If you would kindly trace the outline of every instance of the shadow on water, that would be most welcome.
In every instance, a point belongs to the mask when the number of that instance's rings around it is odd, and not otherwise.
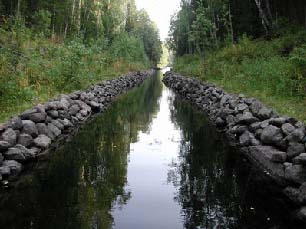
[[[140,202],[142,209],[136,211],[137,217],[145,222],[152,222],[144,227],[139,224],[137,228],[184,228],[188,229],[199,228],[287,228],[281,219],[283,215],[281,209],[275,213],[275,203],[263,195],[257,196],[256,186],[251,186],[249,170],[243,170],[235,152],[228,149],[216,131],[201,113],[197,112],[192,106],[162,86],[160,71],[157,77],[150,78],[140,87],[124,95],[113,104],[107,112],[98,116],[84,127],[76,136],[53,154],[51,160],[39,166],[29,175],[25,176],[17,188],[1,192],[0,205],[0,228],[100,228],[110,228],[119,225],[127,225],[118,228],[136,228],[128,225],[137,225],[138,220],[132,217],[134,203],[140,200],[138,196],[142,193],[146,174],[138,171],[133,173],[135,165],[146,167],[152,177],[161,176],[163,183],[158,180],[147,181],[151,186],[144,190],[153,198],[145,203]],[[168,215],[162,213],[160,220],[151,221],[142,218],[154,218],[144,213],[156,204],[159,209],[167,209],[166,203],[171,203],[178,208],[177,216],[167,220]],[[155,134],[162,140],[151,143],[151,136]],[[177,139],[173,139],[172,133],[178,133]],[[149,139],[150,144],[142,145],[147,143],[142,139]],[[140,158],[144,161],[137,162],[135,158]],[[167,153],[175,156],[166,157]],[[138,153],[136,145],[141,148]],[[120,217],[121,212],[126,218]],[[164,189],[168,191],[168,197]]]

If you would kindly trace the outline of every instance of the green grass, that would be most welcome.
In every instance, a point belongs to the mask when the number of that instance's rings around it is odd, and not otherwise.
[[[231,45],[202,57],[195,55],[190,55],[176,58],[174,65],[174,71],[201,79],[203,81],[213,83],[218,86],[224,88],[227,92],[237,94],[243,94],[249,97],[254,97],[260,100],[268,106],[271,107],[280,114],[294,117],[306,122],[306,45],[306,36],[305,32],[297,32],[290,34],[284,35],[271,41],[259,40],[252,41],[244,37],[238,44]]]
[[[15,31],[6,31],[0,28],[0,123],[17,114],[31,107],[36,104],[44,102],[57,95],[63,93],[69,93],[76,90],[82,90],[93,84],[103,80],[113,78],[127,72],[146,69],[150,67],[149,61],[145,57],[144,50],[137,47],[139,46],[135,40],[127,38],[123,44],[119,42],[114,42],[113,45],[107,47],[98,41],[85,45],[78,39],[76,39],[64,42],[59,39],[48,39],[37,36],[27,29]],[[120,47],[124,45],[124,49]],[[129,52],[126,50],[134,50]]]

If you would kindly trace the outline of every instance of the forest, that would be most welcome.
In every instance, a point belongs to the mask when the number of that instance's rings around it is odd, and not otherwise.
[[[12,114],[19,112],[32,105],[44,101],[57,94],[85,88],[92,83],[130,71],[145,69],[156,66],[159,62],[162,51],[162,45],[157,27],[144,10],[137,10],[135,0],[6,0],[0,0],[0,107],[1,111],[0,120],[4,120]]]
[[[198,77],[203,80],[216,84],[233,93],[241,93],[258,98],[281,113],[305,120],[305,116],[306,68],[306,1],[300,0],[181,0],[180,10],[172,16],[168,42],[168,46],[175,54],[174,70],[189,75]]]

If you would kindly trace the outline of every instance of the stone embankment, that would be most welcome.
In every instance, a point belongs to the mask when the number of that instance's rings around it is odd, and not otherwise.
[[[114,79],[102,82],[96,85],[89,87],[85,92],[77,91],[68,95],[61,95],[44,104],[40,104],[24,112],[18,116],[12,118],[4,124],[0,124],[0,181],[6,182],[9,179],[18,176],[28,163],[45,158],[51,145],[60,140],[63,136],[67,136],[80,126],[94,114],[104,111],[118,95],[134,87],[139,85],[149,76],[153,74],[152,70],[144,72],[130,73],[124,76]]]
[[[235,146],[256,166],[267,176],[273,179],[284,195],[295,207],[294,215],[306,222],[306,159],[305,146],[306,138],[305,125],[301,122],[293,118],[287,117],[281,117],[271,109],[268,108],[259,101],[253,98],[247,98],[242,95],[237,96],[228,94],[223,90],[212,85],[204,84],[197,80],[177,75],[171,72],[166,72],[163,82],[177,93],[196,104],[199,108],[205,112],[212,121],[225,135],[231,145]]]

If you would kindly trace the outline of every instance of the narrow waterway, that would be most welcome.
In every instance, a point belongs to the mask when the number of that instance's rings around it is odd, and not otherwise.
[[[85,228],[101,229],[106,228],[131,229],[228,228],[271,228],[281,222],[279,214],[274,214],[275,210],[268,200],[258,196],[249,183],[251,174],[241,171],[235,152],[231,151],[224,145],[215,129],[204,116],[191,105],[181,99],[161,83],[162,72],[157,72],[156,76],[149,79],[140,87],[127,93],[115,102],[107,112],[98,116],[89,123],[69,142],[55,152],[51,160],[38,167],[30,174],[26,175],[20,185],[15,189],[4,192],[0,205],[0,228],[70,229]]]

